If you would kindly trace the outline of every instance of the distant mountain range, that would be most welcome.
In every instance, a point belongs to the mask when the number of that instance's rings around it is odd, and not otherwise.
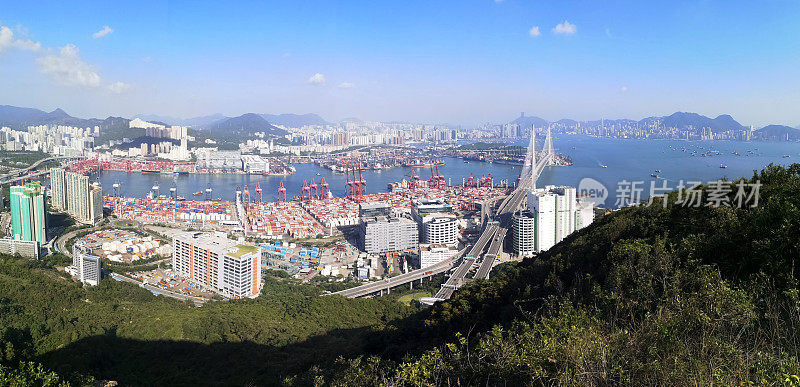
[[[135,117],[151,122],[157,122],[173,125],[191,126],[198,129],[205,129],[220,135],[251,134],[255,132],[264,132],[270,135],[279,136],[287,135],[287,131],[276,126],[297,127],[308,125],[323,125],[329,123],[316,114],[264,114],[249,113],[236,117],[228,117],[221,114],[182,119],[176,117],[140,114]],[[69,125],[81,127],[99,126],[107,131],[111,128],[116,133],[114,137],[129,135],[129,119],[118,117],[109,117],[105,119],[93,118],[85,119],[71,116],[60,108],[47,112],[39,109],[0,105],[0,125],[20,129],[30,125]],[[708,128],[715,132],[746,129],[730,115],[722,115],[712,118],[695,113],[685,112],[677,112],[668,116],[648,117],[638,121],[628,119],[604,120],[606,124],[629,125],[638,123],[643,128],[657,120],[664,126],[684,129],[691,127],[697,130]],[[783,125],[769,125],[755,131],[755,138],[781,140],[800,140],[800,126],[796,128]],[[535,126],[542,127],[547,125],[548,121],[539,117],[522,115],[510,122],[525,127]],[[580,123],[570,119],[562,119],[554,123],[571,126]],[[598,125],[601,120],[580,122],[588,125]],[[341,122],[357,122],[352,117]]]
[[[702,128],[710,128],[713,132],[718,132],[730,130],[741,130],[746,128],[728,115],[720,115],[713,119],[696,113],[684,112],[677,112],[667,116],[656,116],[644,118],[639,121],[628,119],[603,120],[606,125],[612,124],[617,125],[629,125],[638,124],[642,127],[646,127],[650,125],[655,121],[659,121],[661,126],[685,129],[691,127],[698,130]],[[539,117],[522,115],[509,123],[528,127],[532,125],[539,127],[546,126],[549,122]],[[569,119],[562,119],[554,123],[572,126],[580,122]],[[592,121],[582,121],[589,125],[599,125],[602,120],[596,120]]]
[[[249,113],[236,117],[224,119],[210,124],[207,129],[212,132],[229,134],[235,134],[249,135],[258,132],[264,132],[269,135],[282,136],[289,133],[285,130],[277,127],[271,124],[261,115],[253,113]]]
[[[229,119],[239,117],[229,117],[218,113],[212,115],[182,119],[177,117],[148,114],[139,114],[133,117],[150,122],[158,121],[167,123],[171,125],[176,125],[189,126],[201,129],[208,129]],[[302,115],[294,114],[255,114],[260,116],[271,125],[293,128],[309,125],[325,125],[329,123],[316,114],[311,113]]]
[[[31,125],[40,125],[44,124],[53,125],[68,125],[82,127],[90,127],[99,126],[106,129],[113,126],[128,125],[129,120],[119,117],[109,117],[105,119],[100,119],[94,118],[88,119],[84,119],[71,116],[61,109],[56,109],[51,112],[46,112],[38,109],[17,107],[6,105],[0,105],[0,126],[7,126],[16,129],[21,129]]]
[[[800,129],[782,125],[770,125],[755,131],[755,137],[766,140],[776,140],[780,141],[791,140],[800,140]]]
[[[168,125],[179,125],[190,126],[197,129],[205,129],[217,135],[222,135],[227,138],[240,134],[249,135],[255,132],[264,132],[269,135],[280,136],[287,135],[287,131],[276,126],[297,127],[308,125],[323,125],[328,123],[317,114],[281,114],[277,115],[248,113],[237,117],[228,117],[221,114],[182,119],[176,117],[147,114],[139,114],[134,117],[150,122]],[[6,126],[16,129],[22,129],[31,125],[69,125],[81,127],[89,127],[98,126],[111,136],[102,135],[102,140],[107,140],[121,138],[126,136],[137,137],[141,135],[138,130],[129,128],[129,119],[118,117],[109,117],[105,119],[92,118],[86,119],[71,116],[61,109],[56,109],[51,112],[47,112],[39,109],[0,105],[0,126]]]
[[[548,123],[547,121],[539,117],[531,116],[526,116],[522,115],[509,123],[513,124],[517,124],[521,127],[529,127],[533,126],[538,127],[545,127]]]

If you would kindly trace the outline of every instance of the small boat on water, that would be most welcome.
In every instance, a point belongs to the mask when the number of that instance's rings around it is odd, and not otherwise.
[[[790,158],[791,156],[787,154],[788,155],[783,155],[783,158]]]
[[[658,169],[657,170],[656,168],[655,173],[662,173],[662,170]]]
[[[659,178],[659,175],[655,173],[651,173],[650,176],[655,178]]]
[[[200,191],[198,191],[192,194],[195,196],[201,196],[203,193]]]
[[[601,168],[607,168],[607,165],[601,164]]]
[[[727,168],[727,165],[723,164],[720,164],[720,168],[724,169]]]

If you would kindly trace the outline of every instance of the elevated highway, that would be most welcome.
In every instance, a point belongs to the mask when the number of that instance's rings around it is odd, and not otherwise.
[[[38,160],[26,168],[18,169],[0,176],[0,184],[6,184],[13,183],[18,181],[30,179],[49,174],[49,170],[44,170],[31,174],[26,174],[30,171],[35,169],[44,162],[56,160],[67,160],[80,159],[85,157],[63,156],[54,156]]]
[[[502,249],[503,243],[511,224],[511,217],[513,213],[520,209],[528,191],[533,187],[546,166],[551,164],[554,156],[551,135],[548,129],[544,150],[541,158],[537,160],[535,148],[535,137],[532,132],[530,143],[518,186],[501,204],[494,221],[488,223],[486,228],[468,256],[470,260],[465,259],[454,272],[438,293],[434,297],[423,299],[424,303],[430,304],[450,298],[455,290],[465,282],[467,275],[479,256],[483,254],[481,263],[473,278],[488,278],[492,267]],[[483,251],[488,241],[492,241],[488,250],[484,255]]]
[[[511,215],[520,209],[528,191],[535,186],[536,181],[546,166],[551,164],[555,154],[552,147],[552,139],[548,128],[544,149],[538,159],[535,150],[535,137],[532,133],[527,155],[522,170],[519,183],[513,192],[504,198],[498,208],[497,214],[493,216],[482,209],[482,216],[492,220],[486,222],[482,233],[471,248],[461,250],[457,256],[422,269],[333,293],[351,298],[380,293],[384,290],[388,292],[391,288],[411,283],[416,280],[453,270],[451,275],[439,291],[432,297],[421,299],[423,303],[431,304],[451,297],[455,290],[464,284],[467,276],[475,264],[481,258],[480,264],[473,278],[488,278],[492,267],[502,249],[504,240],[511,225]],[[486,209],[492,209],[491,202],[486,205]]]
[[[419,270],[415,270],[407,273],[392,277],[379,281],[371,282],[366,284],[336,292],[330,294],[336,294],[351,298],[361,297],[386,291],[389,292],[391,288],[411,283],[414,281],[420,281],[424,278],[430,277],[450,270],[458,261],[464,251],[463,249],[457,256]]]

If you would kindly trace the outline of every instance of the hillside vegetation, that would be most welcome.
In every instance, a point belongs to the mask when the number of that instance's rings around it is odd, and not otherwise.
[[[336,296],[319,297],[316,289],[269,280],[260,299],[226,303],[212,303],[199,309],[147,293],[136,287],[107,281],[88,290],[46,268],[38,268],[9,257],[0,260],[0,352],[5,368],[0,368],[0,385],[5,375],[18,373],[34,379],[59,378],[78,384],[94,379],[110,379],[133,385],[202,384],[413,386],[506,385],[800,385],[800,300],[797,283],[800,258],[800,164],[786,168],[771,166],[749,180],[762,182],[758,208],[692,208],[675,205],[675,192],[666,206],[627,208],[603,217],[537,258],[496,268],[490,281],[476,281],[460,289],[452,299],[425,310],[384,299],[349,300]]]
[[[361,353],[371,330],[380,330],[385,322],[405,316],[415,310],[394,301],[373,299],[349,300],[338,297],[319,297],[319,289],[306,285],[287,284],[268,277],[262,296],[255,300],[210,303],[200,308],[151,293],[133,285],[106,278],[98,286],[85,288],[42,264],[3,255],[0,259],[0,366],[0,385],[6,385],[5,376],[38,369],[25,362],[34,361],[76,385],[93,380],[115,380],[127,385],[202,385],[212,381],[225,385],[273,384],[292,373],[297,373],[340,355],[353,356]]]
[[[738,385],[743,384],[800,385],[800,302],[797,283],[800,255],[800,164],[787,168],[772,166],[750,180],[763,183],[758,208],[692,208],[675,205],[676,193],[671,195],[667,209],[659,205],[622,209],[579,232],[537,258],[501,268],[490,281],[480,281],[458,291],[452,300],[435,306],[423,320],[428,341],[439,343],[422,351],[406,348],[404,357],[384,351],[380,356],[365,356],[343,361],[334,369],[301,376],[344,385],[659,385]]]

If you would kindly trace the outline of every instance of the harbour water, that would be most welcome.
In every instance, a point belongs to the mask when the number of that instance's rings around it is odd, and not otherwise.
[[[599,180],[611,193],[606,205],[612,207],[617,186],[619,181],[644,181],[647,193],[651,181],[656,181],[659,187],[665,178],[668,186],[674,188],[680,180],[705,182],[722,178],[733,179],[752,176],[754,170],[760,170],[770,163],[787,165],[800,160],[800,144],[783,142],[689,141],[670,140],[634,140],[554,135],[555,151],[569,155],[575,164],[568,167],[547,167],[536,185],[555,184],[577,186],[584,177]],[[233,174],[160,175],[106,171],[94,178],[102,184],[106,196],[113,193],[113,183],[120,183],[120,196],[145,197],[157,183],[161,194],[169,195],[169,188],[176,187],[178,195],[191,200],[194,192],[203,191],[209,186],[213,189],[212,197],[227,200],[234,200],[236,188],[247,185],[252,196],[257,181],[261,184],[264,201],[275,201],[281,179],[286,187],[288,197],[300,196],[303,180],[320,182],[323,177],[329,183],[333,196],[344,196],[345,176],[313,164],[296,165],[297,173],[289,176],[268,176]],[[519,173],[519,167],[471,161],[467,163],[459,159],[445,158],[446,165],[439,168],[449,184],[460,184],[472,174],[478,176],[492,174],[496,183],[504,179],[513,184]],[[368,193],[385,192],[389,183],[409,179],[411,167],[399,167],[380,171],[364,171]],[[416,174],[426,181],[430,175],[429,168],[416,168]],[[519,140],[516,145],[527,146],[527,140]],[[716,151],[713,155],[699,156],[710,151]],[[655,172],[659,177],[651,177]]]

